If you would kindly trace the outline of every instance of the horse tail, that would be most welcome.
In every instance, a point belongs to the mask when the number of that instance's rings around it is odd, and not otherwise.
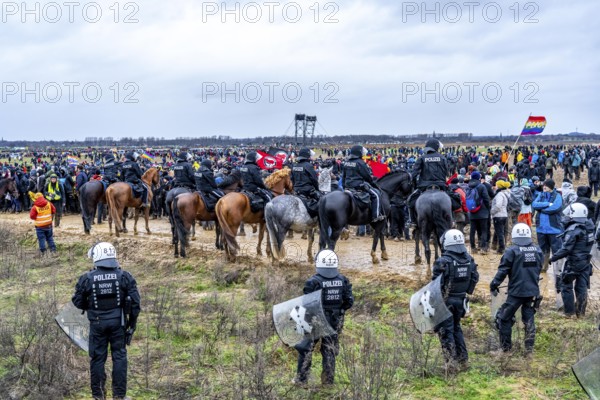
[[[85,233],[89,233],[91,230],[91,220],[93,212],[91,216],[88,211],[89,211],[87,206],[85,202],[86,196],[86,189],[87,184],[85,184],[80,188],[79,197],[80,206]]]
[[[239,250],[239,246],[236,240],[236,232],[233,232],[227,221],[226,210],[224,207],[224,204],[221,200],[216,203],[215,211],[219,224],[221,228],[221,232],[228,246],[230,253],[235,254]]]
[[[443,206],[440,204],[444,202],[440,202],[436,204],[432,204],[432,215],[435,229],[436,241],[439,245],[441,236],[449,229],[447,221],[452,217],[448,215],[447,216]]]
[[[327,208],[327,195],[321,199],[318,204],[319,213],[319,230],[320,234],[319,243],[320,250],[326,249],[331,239],[332,230],[328,215]]]
[[[121,216],[117,215],[117,211],[115,201],[113,197],[114,188],[110,186],[106,189],[105,195],[109,217],[112,219],[115,226],[115,232],[121,229]]]
[[[273,202],[270,202],[265,205],[264,213],[265,219],[271,245],[272,252],[275,259],[280,260],[284,255],[282,252],[283,239],[285,232],[281,235],[280,228],[276,219],[274,207]]]
[[[174,221],[176,231],[177,231],[178,238],[180,242],[182,247],[187,244],[187,237],[188,233],[184,226],[184,222],[181,216],[178,206],[178,199],[176,196],[171,203],[173,221]]]

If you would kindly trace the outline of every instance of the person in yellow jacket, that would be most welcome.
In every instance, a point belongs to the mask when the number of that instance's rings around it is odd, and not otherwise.
[[[56,210],[56,216],[54,220],[55,227],[59,227],[62,214],[63,205],[65,204],[65,200],[64,191],[62,186],[58,180],[57,175],[53,173],[49,176],[50,181],[45,188],[44,193],[44,197],[53,204]]]
[[[54,205],[46,199],[42,193],[37,193],[31,197],[35,199],[34,204],[30,211],[30,217],[34,222],[37,237],[41,253],[45,254],[47,249],[46,242],[51,252],[56,253],[56,247],[53,236],[53,229],[52,224],[53,216],[56,212],[56,209]]]

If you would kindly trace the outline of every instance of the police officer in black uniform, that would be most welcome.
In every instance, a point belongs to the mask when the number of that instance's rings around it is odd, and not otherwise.
[[[292,171],[291,178],[296,194],[307,199],[308,203],[307,208],[312,217],[316,215],[317,211],[315,206],[321,196],[321,192],[319,190],[318,178],[315,170],[310,162],[311,156],[311,150],[307,148],[301,149],[297,158],[297,162],[292,165]]]
[[[121,270],[116,257],[116,251],[112,244],[104,242],[95,245],[88,251],[88,257],[94,260],[94,269],[80,277],[72,301],[77,308],[87,311],[87,316],[90,322],[89,345],[91,385],[93,399],[105,399],[107,394],[105,386],[106,381],[105,364],[108,353],[108,344],[110,343],[113,364],[112,379],[113,399],[124,399],[127,391],[127,354],[126,345],[129,344],[136,328],[137,319],[140,312],[140,297],[135,279],[129,272]]]
[[[217,186],[212,168],[212,162],[208,159],[204,159],[201,163],[200,169],[194,173],[195,179],[196,190],[202,194],[202,196],[208,200],[207,207],[209,210],[214,209],[214,203],[225,194]]]
[[[253,151],[247,154],[244,163],[240,168],[240,171],[242,175],[243,185],[243,190],[259,196],[264,202],[263,206],[271,200],[270,190],[265,185],[261,176],[261,171],[257,164],[257,153]]]
[[[321,338],[322,370],[321,380],[322,384],[333,384],[335,373],[335,362],[336,356],[339,352],[339,335],[342,331],[345,311],[351,308],[354,302],[351,283],[346,277],[338,272],[338,257],[332,250],[322,250],[316,257],[316,273],[305,282],[303,293],[308,294],[322,289],[322,303],[325,316],[330,326],[336,330],[336,334]],[[297,348],[299,354],[297,368],[297,374],[294,380],[295,384],[303,384],[307,382],[312,362],[312,353],[318,341],[315,341],[306,348]]]
[[[371,175],[371,171],[369,167],[362,158],[365,151],[362,146],[358,145],[351,148],[348,160],[344,163],[342,185],[343,187],[365,192],[369,194],[371,201],[371,208],[372,222],[376,222],[384,220],[385,216],[381,207],[380,194],[373,188],[376,186]]]
[[[413,179],[414,184],[417,190],[410,196],[408,201],[411,224],[415,227],[417,222],[415,207],[416,201],[422,192],[432,187],[436,187],[447,192],[446,181],[448,174],[448,168],[446,158],[438,152],[444,147],[439,140],[435,139],[428,140],[424,149],[424,155],[419,158],[415,163],[411,174]]]
[[[119,181],[119,174],[122,164],[121,162],[116,161],[112,153],[107,153],[104,157],[104,169],[103,180],[110,184],[114,183]]]
[[[140,167],[136,161],[135,161],[138,156],[137,153],[130,152],[125,155],[126,160],[122,166],[123,178],[125,182],[130,183],[136,187],[142,190],[142,207],[148,207],[147,199],[148,195],[147,190],[141,179],[143,174]]]
[[[173,166],[174,174],[174,187],[184,187],[193,190],[195,186],[195,180],[194,171],[192,166],[189,161],[189,156],[187,152],[180,152],[178,158],[174,167]]]
[[[533,350],[536,330],[534,317],[541,300],[539,285],[539,279],[543,261],[543,254],[540,248],[532,242],[530,227],[523,223],[518,223],[512,228],[512,240],[514,245],[509,247],[501,258],[497,274],[489,285],[493,296],[498,295],[500,286],[506,277],[509,276],[508,289],[508,296],[505,303],[499,309],[496,318],[496,325],[499,331],[502,352],[506,353],[512,350],[511,332],[515,321],[514,315],[520,307],[525,328],[525,354],[531,354]]]
[[[585,315],[591,272],[592,274],[591,252],[594,241],[594,224],[588,217],[588,210],[586,206],[580,203],[573,203],[565,208],[563,212],[565,227],[564,237],[561,249],[554,254],[550,260],[552,262],[568,257],[560,278],[559,286],[564,305],[564,312],[567,317],[581,317]],[[575,302],[573,287],[575,285],[575,294],[577,301]]]
[[[467,250],[464,244],[464,235],[458,230],[452,229],[447,231],[441,239],[443,250],[442,256],[434,262],[432,281],[442,274],[441,285],[446,305],[453,315],[435,327],[435,331],[438,333],[446,361],[449,367],[454,368],[457,362],[460,369],[466,369],[468,365],[468,354],[461,326],[461,319],[466,315],[468,308],[468,301],[467,294],[473,294],[475,287],[479,280],[479,275],[476,264],[472,256],[468,254]]]

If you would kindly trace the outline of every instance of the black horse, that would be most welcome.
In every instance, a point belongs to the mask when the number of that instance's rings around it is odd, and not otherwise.
[[[419,245],[419,240],[423,241],[428,268],[431,266],[431,258],[430,239],[432,234],[435,234],[434,242],[435,254],[436,260],[438,257],[438,249],[442,235],[452,227],[452,206],[450,197],[443,190],[427,190],[417,199],[415,207],[417,215],[417,227],[414,232],[415,244],[415,264],[421,264],[421,259]]]
[[[85,234],[90,235],[94,217],[96,214],[99,203],[106,203],[104,195],[105,189],[103,182],[98,180],[91,180],[82,185],[79,191],[79,198]],[[101,222],[100,219],[101,216],[99,214],[99,223]]]
[[[319,202],[320,236],[320,250],[327,249],[334,250],[337,242],[343,229],[348,225],[365,225],[370,224],[373,229],[373,242],[371,254],[373,264],[379,263],[376,253],[378,241],[381,241],[381,258],[386,261],[388,257],[384,241],[384,229],[387,223],[386,219],[372,224],[370,206],[362,207],[357,207],[354,201],[350,198],[350,194],[342,191],[334,191],[321,198]],[[386,175],[376,182],[381,190],[381,205],[384,215],[388,216],[390,211],[390,197],[399,191],[407,197],[412,191],[412,181],[409,173],[401,170]]]

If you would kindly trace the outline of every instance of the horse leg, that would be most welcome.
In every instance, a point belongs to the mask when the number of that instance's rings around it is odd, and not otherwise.
[[[419,231],[417,227],[416,229],[413,230],[413,235],[415,242],[415,263],[416,265],[420,265],[422,261],[422,259],[420,253],[420,248],[419,244],[420,240],[420,236],[421,236]]]
[[[379,240],[379,233],[377,228],[373,234],[373,236],[372,247],[370,255],[371,255],[373,264],[379,264],[379,260],[376,254],[377,245]]]
[[[260,226],[259,234],[258,238],[258,242],[256,250],[257,250],[257,255],[262,256],[262,248],[261,250],[262,242],[264,237],[265,225],[261,223]]]
[[[287,234],[287,238],[289,239],[293,239],[294,237],[294,232],[291,228],[290,230],[288,230]]]
[[[307,251],[308,263],[312,264],[314,262],[314,258],[312,253],[312,249],[314,241],[314,228],[308,228],[307,233],[308,231],[308,249]]]
[[[428,275],[429,277],[431,274],[431,256],[430,239],[430,235],[424,233],[422,238],[423,244],[424,242],[425,255],[427,263],[427,267]]]
[[[138,208],[134,208],[134,226],[133,231],[134,229],[134,235],[137,235],[138,233],[137,228],[138,218],[139,220],[140,209]]]
[[[144,209],[145,225],[146,230],[148,235],[151,235],[151,232],[149,228],[149,221],[150,213],[150,209],[149,207],[145,207]]]
[[[305,239],[306,241],[307,237],[307,230],[303,230],[302,234],[301,239]]]
[[[124,233],[127,233],[128,231],[126,227],[127,211],[127,207],[125,207],[121,216],[122,225],[122,229],[120,230]]]
[[[191,227],[191,240],[194,241],[196,240],[195,235],[196,220],[194,220]]]
[[[381,253],[381,259],[384,260],[389,260],[389,257],[387,253],[385,244],[384,240],[384,236],[385,236],[383,232],[380,233]]]
[[[113,231],[112,232],[113,225],[113,221],[112,210],[109,210],[108,215],[109,233],[112,237]],[[116,221],[115,224],[115,231],[117,230],[116,227]],[[118,238],[118,233],[117,236]]]
[[[217,222],[215,228],[216,235],[215,246],[218,250],[222,250],[222,247],[220,241],[220,237],[221,233],[220,226]]]
[[[238,231],[237,236],[246,236],[245,230],[244,228],[245,224],[243,222],[240,224],[239,233]]]

